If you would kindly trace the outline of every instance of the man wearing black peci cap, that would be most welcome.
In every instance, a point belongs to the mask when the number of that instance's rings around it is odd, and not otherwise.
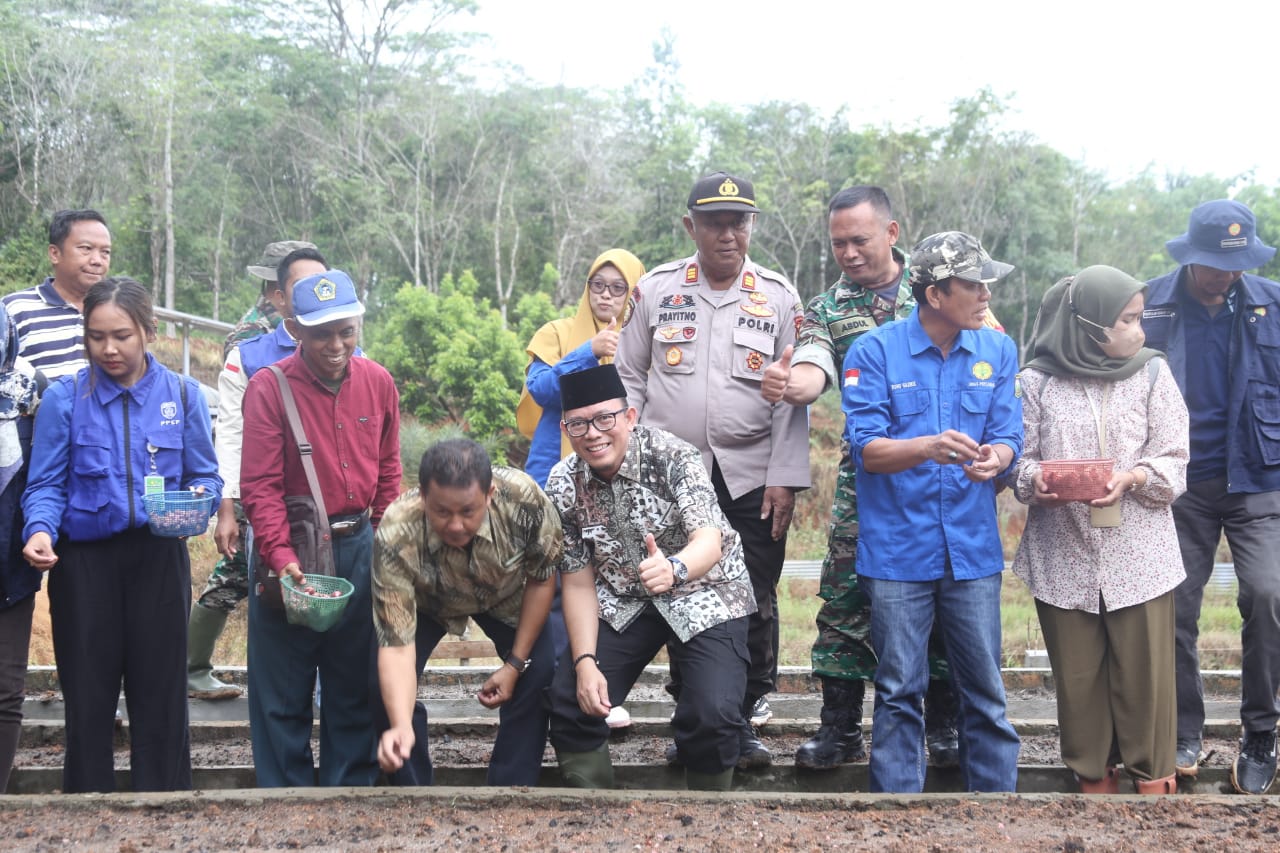
[[[1241,710],[1242,740],[1230,779],[1240,793],[1264,794],[1276,777],[1277,691],[1280,687],[1280,462],[1280,283],[1243,272],[1266,265],[1277,252],[1257,238],[1254,214],[1244,204],[1226,199],[1204,202],[1192,211],[1187,232],[1165,244],[1180,268],[1151,281],[1143,321],[1148,346],[1165,352],[1190,414],[1190,459],[1187,471],[1187,490],[1172,506],[1187,577],[1176,590],[1177,774],[1192,777],[1198,773],[1205,713],[1197,647],[1199,610],[1221,536],[1225,531],[1239,583],[1238,605],[1242,618]]]
[[[672,724],[690,789],[728,790],[740,752],[741,702],[747,679],[747,618],[756,606],[737,534],[715,502],[715,492],[697,449],[666,431],[637,424],[637,411],[628,404],[615,366],[609,364],[562,376],[563,428],[575,452],[553,467],[545,488],[563,523],[565,553],[560,566],[563,608],[570,643],[552,682],[550,735],[566,784],[577,787],[609,788],[613,783],[606,718],[611,707],[621,703],[642,671],[664,645],[684,675]]]
[[[780,577],[796,490],[810,487],[807,411],[801,407],[766,402],[760,390],[766,367],[794,343],[803,313],[798,294],[786,278],[754,263],[747,255],[758,206],[750,181],[721,171],[698,179],[690,194],[682,223],[697,248],[694,256],[659,266],[642,278],[633,292],[629,318],[622,330],[615,364],[641,423],[666,430],[696,446],[711,477],[719,506],[739,536],[758,609],[749,622],[750,667],[742,705],[744,719],[768,720],[765,696],[774,689],[777,676],[778,623],[776,587]],[[744,721],[739,768],[768,767],[772,755]],[[678,666],[672,669],[678,690]]]

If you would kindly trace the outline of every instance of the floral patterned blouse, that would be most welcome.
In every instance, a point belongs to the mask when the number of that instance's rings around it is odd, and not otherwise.
[[[1152,600],[1174,588],[1185,577],[1170,505],[1185,489],[1185,473],[1189,455],[1188,412],[1165,360],[1159,359],[1154,383],[1147,367],[1119,382],[1077,377],[1053,377],[1030,368],[1019,375],[1025,427],[1025,447],[1011,478],[1016,498],[1029,506],[1026,527],[1013,563],[1013,572],[1027,583],[1036,599],[1056,607],[1098,613],[1101,606],[1111,611]],[[1116,473],[1142,467],[1147,475],[1146,483],[1121,497],[1122,525],[1112,528],[1092,528],[1089,504],[1079,501],[1056,507],[1032,505],[1033,481],[1042,460],[1114,458]],[[1095,412],[1104,418],[1107,447],[1101,452]]]

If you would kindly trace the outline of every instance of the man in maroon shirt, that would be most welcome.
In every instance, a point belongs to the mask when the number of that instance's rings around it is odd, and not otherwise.
[[[285,321],[299,344],[299,351],[278,363],[289,382],[316,468],[320,489],[333,532],[333,555],[337,573],[356,587],[339,623],[324,634],[288,624],[284,612],[265,606],[256,591],[250,596],[248,669],[251,736],[259,787],[310,786],[316,779],[311,750],[312,691],[317,671],[325,689],[321,715],[319,784],[324,785],[372,785],[377,775],[373,718],[367,690],[375,652],[370,591],[373,531],[401,485],[398,394],[389,372],[371,360],[354,356],[363,310],[349,275],[334,269],[296,282],[292,297],[294,317]],[[250,381],[244,396],[244,451],[241,464],[241,501],[253,532],[252,560],[264,560],[269,570],[298,578],[313,567],[301,566],[290,541],[284,497],[311,495],[274,372],[260,369]]]

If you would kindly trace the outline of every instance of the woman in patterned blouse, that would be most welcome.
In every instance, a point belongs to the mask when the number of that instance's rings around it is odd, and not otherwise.
[[[1187,410],[1168,366],[1158,352],[1143,347],[1142,317],[1146,286],[1111,266],[1091,266],[1056,283],[1046,294],[1033,333],[1031,356],[1019,378],[1026,434],[1024,452],[1012,473],[1016,498],[1029,505],[1026,528],[1012,567],[1034,596],[1055,680],[1062,755],[1085,793],[1118,793],[1117,763],[1123,763],[1139,793],[1172,793],[1175,789],[1174,589],[1184,576],[1170,504],[1184,489],[1189,447]],[[1112,472],[1058,474],[1042,465],[1043,461],[1097,459],[1115,460]],[[1094,499],[1063,499],[1079,493],[1092,473],[1098,486]]]

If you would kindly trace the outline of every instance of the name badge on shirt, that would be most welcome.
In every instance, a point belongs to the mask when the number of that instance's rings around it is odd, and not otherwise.
[[[144,489],[146,495],[157,494],[162,494],[165,490],[164,477],[159,475],[147,475],[144,479]]]

